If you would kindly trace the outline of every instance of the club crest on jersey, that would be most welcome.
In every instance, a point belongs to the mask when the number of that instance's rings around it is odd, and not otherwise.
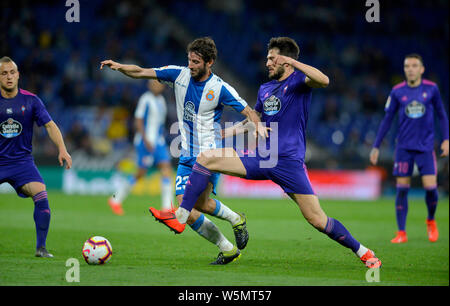
[[[211,101],[215,98],[214,92],[213,90],[209,90],[207,94],[206,95],[206,100]]]
[[[281,102],[279,98],[274,95],[272,95],[267,99],[265,100],[263,104],[264,112],[265,114],[270,115],[274,115],[279,112],[279,111],[281,108]]]
[[[414,100],[406,106],[405,111],[406,115],[410,118],[415,119],[420,118],[424,115],[426,111],[426,106],[421,103],[415,100]]]
[[[17,136],[21,134],[22,130],[22,126],[21,123],[11,118],[8,118],[7,120],[1,123],[0,124],[0,135],[1,135],[6,138],[12,138]]]
[[[184,110],[184,115],[183,117],[185,121],[189,121],[194,122],[195,120],[196,115],[195,110],[195,106],[193,102],[189,101],[185,103]]]
[[[23,116],[26,109],[24,105],[23,106],[22,104],[21,109]]]

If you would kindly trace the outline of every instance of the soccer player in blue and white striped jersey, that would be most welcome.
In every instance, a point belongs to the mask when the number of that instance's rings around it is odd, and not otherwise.
[[[135,135],[134,142],[136,153],[136,162],[138,169],[134,176],[132,176],[123,184],[119,188],[112,197],[108,198],[108,203],[115,214],[120,215],[124,214],[122,204],[138,180],[145,176],[150,168],[157,167],[161,174],[161,209],[170,209],[173,195],[172,178],[172,171],[170,163],[170,157],[164,135],[164,127],[166,118],[167,110],[166,100],[162,94],[165,88],[165,85],[155,80],[148,80],[148,90],[139,99],[135,112],[135,124],[137,131]]]
[[[249,121],[255,123],[257,134],[267,137],[267,131],[261,124],[258,116],[237,93],[232,87],[211,71],[217,56],[217,50],[214,42],[211,38],[205,37],[194,40],[187,46],[188,60],[188,67],[175,66],[171,65],[160,68],[144,68],[134,65],[125,65],[109,60],[102,61],[100,69],[107,66],[128,76],[134,78],[157,79],[170,85],[174,89],[176,101],[178,122],[180,126],[181,142],[182,150],[177,171],[176,184],[176,195],[178,203],[182,202],[185,188],[198,154],[209,149],[220,148],[221,142],[221,130],[218,125],[224,106],[228,105],[245,116]],[[225,264],[240,256],[240,249],[245,248],[248,238],[245,215],[233,211],[220,201],[210,198],[210,193],[214,192],[218,179],[218,174],[212,176],[205,191],[198,199],[204,212],[230,222],[234,230],[237,246],[228,241],[214,224],[201,213],[194,209],[187,221],[191,228],[209,241],[217,245],[221,251],[218,256],[221,260],[216,264]],[[161,211],[150,209],[155,218],[165,224],[173,221],[173,213],[168,214],[168,218],[164,218]],[[180,229],[169,227],[177,233],[181,233],[184,229],[185,223]]]

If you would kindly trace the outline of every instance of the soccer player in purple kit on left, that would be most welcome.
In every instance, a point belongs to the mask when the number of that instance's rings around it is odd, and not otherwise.
[[[12,186],[20,197],[32,197],[34,204],[34,217],[36,233],[36,257],[43,257],[50,258],[54,256],[46,250],[46,240],[50,223],[50,209],[45,184],[34,162],[32,155],[32,136],[34,122],[39,126],[45,126],[49,136],[59,150],[58,159],[61,166],[65,165],[66,169],[71,169],[72,160],[66,149],[61,132],[48,113],[42,101],[35,95],[18,87],[19,73],[16,63],[7,56],[0,58],[0,184],[6,182]]]
[[[255,111],[261,114],[261,120],[268,128],[270,123],[277,123],[280,133],[276,134],[271,130],[265,149],[277,155],[277,164],[270,167],[264,167],[262,162],[273,158],[263,153],[258,147],[256,156],[251,156],[247,154],[240,156],[234,148],[217,149],[203,152],[197,157],[197,161],[189,178],[182,203],[174,215],[181,224],[185,223],[198,197],[205,188],[211,174],[217,172],[252,180],[271,180],[279,185],[298,206],[305,219],[315,228],[340,244],[352,250],[368,268],[381,268],[381,261],[375,256],[374,252],[361,244],[350,233],[338,220],[327,216],[321,207],[317,196],[312,189],[304,162],[306,147],[306,127],[313,88],[322,88],[328,86],[329,82],[328,77],[316,68],[297,61],[299,54],[299,47],[293,39],[286,37],[277,37],[271,39],[268,45],[268,52],[266,64],[271,81],[262,85],[259,89]],[[273,149],[270,138],[279,136]],[[235,132],[246,130],[239,123]]]
[[[437,180],[437,170],[436,157],[434,149],[434,116],[437,115],[442,135],[441,150],[441,158],[449,155],[449,122],[437,85],[431,81],[421,78],[425,70],[422,57],[418,54],[408,54],[404,60],[404,70],[406,81],[394,86],[387,100],[385,108],[386,115],[380,125],[379,130],[370,154],[370,162],[374,165],[378,164],[379,148],[385,135],[388,131],[396,114],[398,113],[398,132],[395,153],[395,160],[393,174],[396,178],[397,187],[395,204],[398,230],[396,236],[390,242],[395,243],[404,243],[408,241],[406,230],[406,222],[408,210],[408,193],[415,162],[417,164],[425,191],[425,200],[428,212],[428,216],[426,221],[428,238],[430,242],[436,242],[439,236],[435,216],[438,201]]]

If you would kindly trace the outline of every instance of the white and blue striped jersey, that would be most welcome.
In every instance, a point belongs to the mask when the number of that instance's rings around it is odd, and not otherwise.
[[[158,80],[167,84],[174,89],[177,108],[177,116],[180,130],[182,151],[181,156],[190,157],[195,157],[200,153],[206,150],[213,149],[221,147],[220,126],[220,120],[225,105],[230,106],[238,112],[241,112],[247,105],[246,101],[241,98],[233,87],[232,87],[212,72],[208,79],[202,82],[198,82],[192,79],[189,67],[184,67],[171,65],[155,69]]]
[[[164,128],[167,112],[167,107],[165,99],[162,95],[155,96],[152,92],[148,91],[140,97],[134,115],[138,119],[142,119],[144,124],[145,135],[150,144],[155,148],[157,144],[163,145],[165,144],[164,133]],[[142,136],[139,132],[135,134],[134,142],[135,146],[140,145],[143,141]]]

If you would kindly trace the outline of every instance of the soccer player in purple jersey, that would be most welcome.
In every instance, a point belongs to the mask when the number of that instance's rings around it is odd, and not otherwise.
[[[429,241],[433,242],[437,241],[439,234],[435,219],[435,214],[438,202],[436,157],[434,149],[434,114],[438,117],[443,140],[440,147],[442,151],[441,158],[449,155],[449,123],[437,85],[431,81],[421,78],[425,70],[422,57],[416,53],[405,56],[404,65],[405,81],[395,86],[388,97],[385,108],[386,114],[380,125],[377,136],[370,154],[370,161],[373,165],[377,164],[381,142],[389,129],[396,113],[398,113],[398,131],[393,174],[396,178],[397,187],[395,204],[398,229],[396,236],[390,242],[395,243],[404,243],[408,240],[406,232],[406,221],[408,209],[408,191],[410,187],[410,180],[414,167],[414,163],[417,164],[422,180],[423,186],[426,192],[425,199],[428,211],[428,216],[426,222]]]
[[[61,166],[66,162],[66,169],[70,169],[72,164],[71,156],[67,152],[60,130],[51,118],[41,100],[35,95],[18,87],[19,75],[18,67],[10,57],[1,57],[0,62],[0,184],[6,182],[13,186],[20,197],[31,197],[34,202],[34,217],[36,233],[36,251],[35,256],[49,258],[54,256],[46,250],[46,240],[50,222],[50,211],[45,184],[34,162],[32,155],[32,141],[33,125],[36,121],[37,126],[45,126],[49,136],[59,150],[58,159]]]
[[[342,245],[352,250],[368,268],[377,268],[381,267],[381,262],[372,251],[360,244],[338,220],[328,217],[322,209],[310,183],[304,161],[306,146],[306,125],[313,88],[322,88],[328,86],[329,80],[327,76],[317,69],[296,60],[299,55],[299,47],[293,39],[286,37],[271,38],[268,47],[268,52],[266,64],[271,81],[262,85],[259,90],[255,110],[261,114],[261,122],[266,122],[266,127],[271,123],[277,123],[279,132],[276,147],[268,149],[276,152],[277,162],[273,167],[262,167],[262,162],[267,160],[258,146],[257,152],[255,157],[245,154],[240,155],[232,148],[217,149],[203,152],[197,157],[197,161],[189,178],[182,203],[174,215],[181,224],[185,223],[199,196],[206,187],[210,176],[215,172],[223,173],[252,180],[271,180],[279,185],[299,207],[301,212],[307,221],[314,227]],[[269,134],[269,138],[277,136],[272,129]],[[239,125],[238,132],[246,129]],[[272,145],[269,139],[265,146]],[[202,211],[212,208],[202,207]]]

